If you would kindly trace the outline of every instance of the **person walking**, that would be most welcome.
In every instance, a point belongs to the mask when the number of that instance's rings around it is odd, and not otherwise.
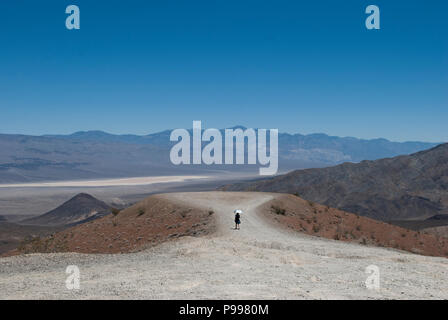
[[[240,217],[241,210],[235,210],[235,229],[238,230],[240,229],[241,219],[241,215]]]

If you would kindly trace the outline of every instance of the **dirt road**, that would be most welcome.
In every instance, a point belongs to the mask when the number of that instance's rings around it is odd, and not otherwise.
[[[211,236],[200,238],[184,237],[138,253],[110,255],[60,254],[38,254],[0,259],[0,299],[19,299],[23,298],[44,299],[256,299],[448,299],[448,259],[442,258],[426,257],[383,248],[369,247],[308,236],[277,228],[258,216],[256,208],[277,195],[260,193],[205,192],[201,193],[178,193],[162,195],[168,199],[190,206],[199,206],[214,210],[219,230]],[[67,275],[65,271],[68,265],[79,266],[81,286],[79,290],[67,290],[65,282]],[[365,271],[370,264],[378,266],[380,273],[380,290],[366,289],[365,282],[368,276]],[[241,230],[234,230],[233,209],[243,209]]]

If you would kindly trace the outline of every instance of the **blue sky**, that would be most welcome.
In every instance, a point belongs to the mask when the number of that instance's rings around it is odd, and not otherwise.
[[[366,138],[384,137],[393,140],[448,141],[448,1],[359,0],[305,1],[212,1],[121,1],[85,0],[0,1],[0,132],[32,134],[67,133],[82,130],[103,130],[108,132],[145,134],[171,128],[189,128],[194,120],[201,120],[206,127],[228,127],[239,124],[250,127],[277,128],[283,132],[315,133]],[[81,30],[70,31],[65,28],[65,6],[77,4],[81,11]],[[378,5],[381,11],[381,30],[366,30],[364,9],[370,4]]]

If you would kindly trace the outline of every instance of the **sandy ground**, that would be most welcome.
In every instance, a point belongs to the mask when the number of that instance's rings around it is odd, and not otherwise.
[[[273,198],[275,194],[251,193],[204,192],[167,194],[163,196],[193,206],[212,208],[215,212],[219,229],[216,234],[203,238],[183,238],[137,253],[116,255],[56,254],[37,254],[0,259],[0,299],[6,299],[176,299],[444,299],[448,299],[448,259],[420,256],[390,249],[369,247],[303,235],[275,227],[259,217],[256,208]],[[67,276],[65,272],[68,265],[79,266],[81,286],[79,290],[67,290],[65,282]],[[380,271],[380,290],[367,289],[365,283],[368,276],[365,271],[369,265],[377,265]],[[241,230],[233,230],[233,211],[237,208],[244,210]]]
[[[32,183],[16,184],[0,184],[0,188],[4,188],[43,187],[102,187],[125,186],[132,186],[149,185],[159,183],[178,182],[182,182],[187,180],[202,179],[206,179],[210,177],[204,176],[153,176],[151,177],[143,177],[123,178],[111,179],[89,180],[69,181],[47,182]]]

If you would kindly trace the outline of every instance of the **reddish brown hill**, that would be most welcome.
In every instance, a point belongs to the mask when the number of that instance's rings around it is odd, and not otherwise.
[[[421,232],[409,230],[399,227],[325,206],[308,201],[292,195],[281,194],[270,202],[264,205],[261,211],[264,216],[278,224],[296,231],[315,236],[344,241],[360,243],[360,244],[394,248],[424,255],[448,257],[448,239],[439,237]]]
[[[423,231],[440,237],[444,237],[448,239],[448,226],[438,226],[440,227],[435,227],[427,228],[423,229]]]
[[[16,250],[9,254],[14,254],[38,252],[69,252],[92,253],[118,253],[131,252],[169,240],[184,236],[194,236],[203,235],[213,231],[214,226],[213,219],[213,211],[204,209],[190,208],[164,199],[160,196],[153,195],[127,209],[120,212],[116,211],[109,215],[65,230],[43,239],[38,238],[23,244]]]

